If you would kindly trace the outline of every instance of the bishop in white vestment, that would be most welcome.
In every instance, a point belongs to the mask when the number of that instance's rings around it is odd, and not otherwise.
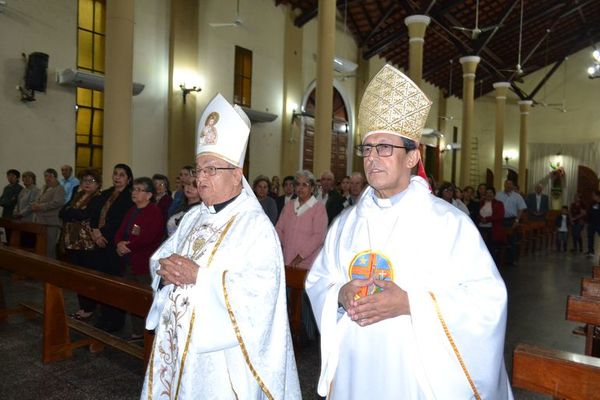
[[[274,228],[241,173],[249,130],[249,122],[241,110],[234,109],[222,96],[218,95],[209,104],[200,121],[200,127],[210,113],[218,113],[219,137],[214,143],[199,143],[196,164],[196,178],[203,203],[190,210],[183,218],[177,230],[157,251],[151,259],[151,268],[154,278],[155,298],[147,319],[147,329],[155,329],[155,338],[141,399],[296,399],[301,398],[287,315],[284,267],[280,244]]]
[[[359,113],[359,126],[363,139],[356,152],[363,158],[368,184],[355,207],[347,208],[331,226],[321,252],[315,261],[307,278],[306,287],[321,334],[322,364],[318,392],[329,399],[411,399],[513,399],[503,359],[507,296],[504,283],[476,228],[466,214],[431,194],[426,180],[419,176],[411,176],[411,169],[422,166],[417,146],[431,103],[414,83],[396,69],[386,65],[373,79],[365,91]]]

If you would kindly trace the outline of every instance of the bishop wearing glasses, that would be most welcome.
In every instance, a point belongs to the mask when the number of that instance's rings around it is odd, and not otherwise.
[[[151,271],[153,275],[154,301],[146,322],[146,329],[155,329],[155,338],[141,399],[300,399],[300,392],[287,315],[284,267],[280,243],[276,231],[260,205],[242,173],[251,122],[240,108],[229,104],[220,94],[207,105],[198,125],[203,128],[209,118],[219,133],[212,141],[203,140],[200,128],[197,149],[195,177],[202,202],[187,212],[175,232],[151,257]]]
[[[432,195],[424,175],[418,146],[431,104],[423,92],[400,71],[386,64],[374,77],[366,89],[359,109],[358,124],[363,143],[357,147],[357,154],[362,157],[369,186],[362,193],[356,206],[346,209],[331,225],[324,244],[308,275],[306,287],[320,331],[322,364],[318,392],[329,399],[513,399],[503,359],[507,295],[504,283],[476,228],[468,216],[450,204]],[[417,176],[411,175],[414,169],[420,170]]]

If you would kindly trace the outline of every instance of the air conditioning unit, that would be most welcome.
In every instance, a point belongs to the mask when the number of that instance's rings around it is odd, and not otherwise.
[[[353,72],[358,68],[357,64],[349,60],[339,57],[334,57],[333,62],[333,67],[336,72],[343,73],[349,73]]]
[[[101,91],[104,91],[104,75],[97,74],[70,68],[57,73],[57,81],[60,85],[67,86],[78,87]],[[133,82],[132,94],[135,96],[142,92],[145,86],[144,84]]]

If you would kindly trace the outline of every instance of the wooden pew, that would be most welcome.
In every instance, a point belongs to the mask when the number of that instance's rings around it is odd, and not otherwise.
[[[23,222],[16,220],[4,218],[0,218],[0,226],[11,232],[9,243],[9,246],[15,248],[21,248],[21,238],[24,233],[27,234],[35,235],[36,239],[35,247],[32,249],[26,249],[34,252],[40,255],[46,255],[46,241],[47,233],[46,225],[29,222]]]
[[[515,349],[513,355],[513,364],[512,385],[516,387],[535,392],[553,396],[560,399],[581,400],[591,400],[600,399],[600,359],[557,350],[551,350],[525,344],[519,344]]]
[[[21,248],[21,239],[23,234],[35,235],[35,248],[26,249],[40,255],[46,255],[46,243],[47,231],[45,225],[27,222],[21,222],[17,220],[4,218],[0,218],[0,227],[12,232],[11,233],[9,241],[9,245],[14,248]],[[28,313],[24,310],[20,308],[12,309],[8,309],[7,310],[2,282],[0,282],[0,323],[5,323],[8,315]],[[20,279],[17,275],[13,275],[13,281]]]
[[[153,339],[152,333],[145,331],[144,349],[91,326],[66,317],[62,289],[68,289],[98,301],[124,310],[139,316],[145,317],[152,303],[152,291],[147,286],[98,272],[20,250],[0,245],[0,268],[7,270],[25,277],[44,282],[44,298],[43,313],[44,317],[43,338],[43,352],[42,359],[45,363],[72,357],[73,349],[90,344],[90,351],[100,351],[105,344],[121,349],[136,357],[148,360]],[[69,327],[85,334],[91,338],[72,343],[69,334]],[[28,305],[24,308],[35,311],[42,311],[36,306]]]
[[[593,278],[596,279],[600,279],[600,266],[594,266],[593,269]]]
[[[567,299],[567,314],[566,319],[570,321],[582,322],[586,324],[585,331],[586,338],[585,351],[585,355],[600,356],[599,342],[594,340],[595,327],[600,325],[600,298],[592,297],[570,295]]]
[[[581,296],[600,297],[600,279],[588,278],[582,278],[581,283]]]
[[[286,285],[289,289],[288,316],[290,323],[292,338],[296,355],[298,356],[298,351],[302,335],[303,328],[302,323],[302,302],[304,286],[308,270],[289,266],[285,266]]]

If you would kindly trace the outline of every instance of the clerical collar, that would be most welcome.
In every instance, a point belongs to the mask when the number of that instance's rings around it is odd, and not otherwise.
[[[207,206],[211,214],[215,214],[219,212],[224,209],[227,205],[233,202],[239,195],[239,194],[224,202],[210,206]]]
[[[406,189],[396,194],[395,194],[388,198],[380,198],[376,196],[376,194],[375,190],[373,190],[372,195],[372,197],[375,203],[381,208],[387,208],[392,207],[392,206],[397,204],[402,199],[406,192]]]

